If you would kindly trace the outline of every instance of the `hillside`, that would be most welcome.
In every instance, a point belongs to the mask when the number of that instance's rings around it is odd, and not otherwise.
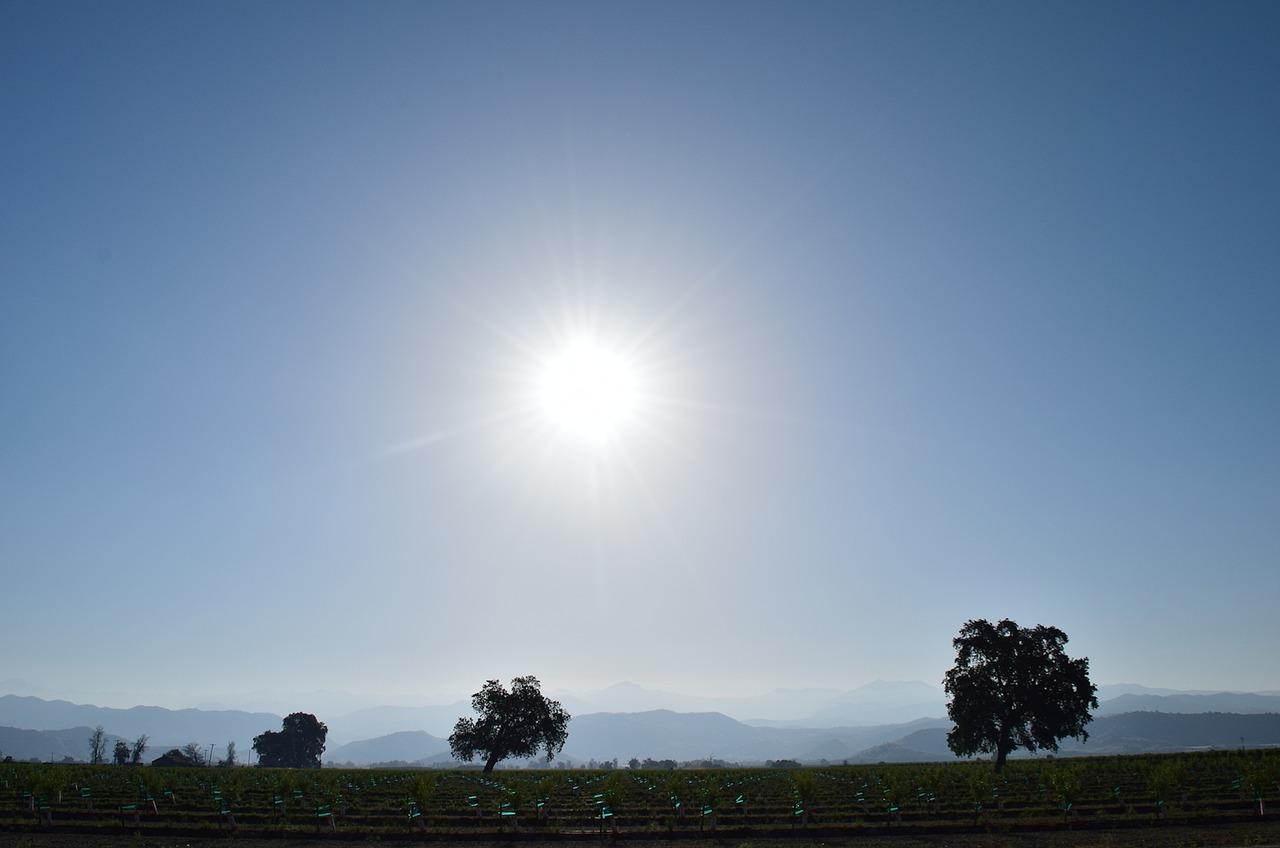
[[[372,739],[353,742],[326,750],[324,757],[327,762],[344,763],[349,762],[360,765],[368,765],[376,763],[402,762],[420,764],[449,763],[452,759],[448,741],[422,731],[401,731]]]
[[[924,720],[907,724],[860,728],[801,729],[752,727],[716,714],[693,715],[659,712],[635,714],[597,714],[574,719],[564,755],[577,761],[619,759],[624,761],[633,756],[682,761],[711,758],[747,763],[786,758],[808,763],[948,760],[955,758],[945,744],[950,721]],[[1252,747],[1280,745],[1280,713],[1250,714],[1209,713],[1201,714],[1175,714],[1136,712],[1096,718],[1088,727],[1090,736],[1086,743],[1066,739],[1060,748],[1063,755],[1117,754],[1236,747],[1243,743]]]
[[[43,731],[63,730],[67,728],[103,726],[107,733],[130,742],[143,735],[149,736],[149,749],[180,747],[195,740],[202,746],[215,745],[215,757],[223,751],[227,742],[234,741],[242,756],[250,751],[253,738],[267,730],[280,730],[283,717],[272,714],[225,710],[214,711],[191,709],[173,710],[152,706],[138,706],[126,709],[81,705],[59,700],[49,701],[27,696],[0,695],[0,726]],[[81,750],[72,752],[72,756],[87,757],[87,734]]]
[[[1280,713],[1244,714],[1214,712],[1194,714],[1182,714],[1155,712],[1132,712],[1096,718],[1088,727],[1090,735],[1086,744],[1068,740],[1062,746],[1063,754],[1104,754],[1164,752],[1205,748],[1280,747]]]
[[[86,726],[58,730],[35,730],[0,726],[0,755],[12,757],[16,760],[36,759],[46,762],[58,762],[68,758],[77,761],[86,761],[89,757],[90,744],[89,739],[94,729]],[[105,738],[107,743],[106,751],[110,754],[120,737],[107,734]],[[164,751],[151,755],[152,748],[148,748],[149,759]]]

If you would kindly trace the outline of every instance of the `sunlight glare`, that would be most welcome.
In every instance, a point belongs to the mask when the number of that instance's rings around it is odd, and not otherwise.
[[[538,387],[538,398],[543,411],[555,426],[592,444],[610,439],[633,413],[637,405],[638,393],[635,369],[623,356],[591,342],[579,341],[568,346],[556,357],[546,363]]]

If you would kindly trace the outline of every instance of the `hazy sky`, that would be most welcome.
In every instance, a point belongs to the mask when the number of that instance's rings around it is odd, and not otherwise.
[[[682,2],[8,2],[0,4],[0,536],[3,677],[54,696],[177,707],[262,690],[337,690],[409,704],[476,690],[486,678],[536,674],[548,689],[593,689],[621,681],[697,694],[756,694],[781,686],[853,687],[878,678],[941,682],[959,626],[980,617],[1062,627],[1099,682],[1205,689],[1280,689],[1280,109],[1280,6],[1269,2]],[[585,438],[545,408],[542,375],[567,347],[585,343],[628,368],[630,407],[607,434]]]

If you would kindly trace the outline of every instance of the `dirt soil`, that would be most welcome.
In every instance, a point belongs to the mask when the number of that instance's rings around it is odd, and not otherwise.
[[[432,835],[376,840],[400,845],[425,844],[433,848],[508,848],[537,845],[541,848],[1237,848],[1241,846],[1280,848],[1280,816],[1268,819],[1226,824],[1156,826],[1113,829],[1038,830],[1009,833],[881,832],[864,831],[829,835],[804,834],[788,835],[716,834],[677,839],[637,835],[607,836],[585,835],[580,838],[521,838],[517,835],[469,839]],[[44,831],[0,833],[1,848],[322,848],[341,848],[366,842],[368,837],[355,839],[338,834],[288,836],[281,838],[242,837],[234,833],[194,836],[139,833],[121,834]]]

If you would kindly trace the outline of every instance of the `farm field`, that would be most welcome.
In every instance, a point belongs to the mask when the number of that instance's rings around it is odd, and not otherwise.
[[[746,838],[724,835],[708,835],[692,840],[672,841],[646,838],[644,848],[854,848],[1101,848],[1236,848],[1280,845],[1280,822],[1230,827],[1196,827],[1176,826],[1158,831],[1062,831],[1001,834],[864,834],[829,837],[799,835],[794,837]],[[316,848],[335,845],[334,836],[298,836],[285,840],[216,836],[179,839],[114,835],[40,833],[0,835],[0,844],[17,848],[217,848],[231,844],[241,848]],[[428,842],[437,848],[484,848],[510,845],[510,841],[497,838],[485,841],[453,842],[432,838]],[[588,845],[607,845],[623,838],[594,837],[587,841],[537,840],[536,844],[557,848]],[[339,838],[336,844],[356,844]],[[394,844],[413,844],[398,839]]]
[[[1253,750],[1126,757],[1014,760],[998,775],[989,763],[907,764],[776,769],[756,768],[660,771],[514,770],[498,772],[402,770],[161,769],[152,767],[0,764],[0,844],[53,848],[124,846],[192,846],[231,839],[238,845],[389,840],[449,843],[645,841],[648,846],[695,841],[728,846],[889,844],[1114,846],[1280,844],[1280,750]]]

